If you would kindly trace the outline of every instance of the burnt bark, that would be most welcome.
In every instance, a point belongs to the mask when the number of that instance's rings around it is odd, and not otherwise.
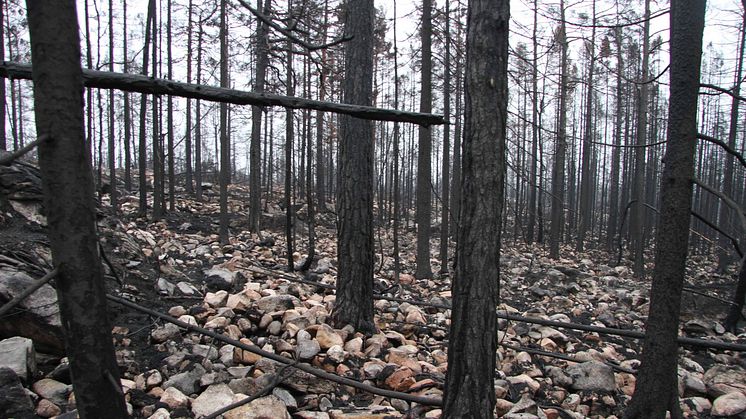
[[[661,180],[661,207],[656,242],[655,264],[651,293],[650,308],[637,383],[631,403],[625,414],[625,418],[665,418],[667,409],[673,418],[682,418],[678,400],[677,379],[677,367],[678,347],[677,342],[681,297],[688,246],[695,148],[697,139],[696,117],[705,9],[705,2],[697,0],[673,0],[671,4],[670,93],[667,149],[664,159],[665,165]]]
[[[90,161],[86,154],[83,115],[83,88],[80,64],[80,43],[75,2],[67,2],[34,0],[27,2],[28,18],[32,50],[36,125],[38,135],[52,140],[40,143],[38,150],[53,261],[59,272],[55,280],[78,412],[81,418],[127,418],[123,394],[119,384],[119,372],[115,357],[109,323],[95,228],[94,188]]]
[[[415,276],[420,279],[433,277],[430,262],[431,206],[431,167],[432,135],[429,127],[419,126],[418,133],[417,168],[416,203],[417,243],[416,258],[416,267]],[[431,12],[432,0],[423,0],[421,27],[421,76],[420,113],[430,113],[432,106],[432,59],[431,48],[432,26]]]
[[[372,296],[374,263],[373,223],[374,175],[373,124],[369,121],[353,118],[347,115],[339,115],[339,164],[337,181],[338,247],[338,260],[337,295],[332,315],[333,321],[340,327],[346,323],[367,334],[375,331]],[[354,38],[345,47],[345,77],[343,84],[345,103],[370,106],[372,101],[373,57],[373,25],[375,13],[373,0],[346,0],[344,8],[345,33]]]
[[[462,164],[462,196],[458,238],[456,252],[457,262],[453,288],[453,301],[443,413],[443,418],[492,418],[495,403],[494,380],[496,362],[497,330],[495,311],[499,296],[499,263],[505,168],[505,143],[508,95],[507,82],[509,5],[508,0],[471,0],[469,4],[467,38],[465,122]]]
[[[251,115],[252,123],[250,149],[250,171],[249,175],[250,191],[249,225],[252,232],[259,232],[260,228],[262,208],[261,207],[261,148],[262,108],[258,106],[253,106]],[[268,34],[267,25],[259,21],[257,30],[256,63],[255,71],[256,69],[254,91],[258,93],[264,92],[265,86],[266,71],[268,64]],[[271,4],[270,0],[265,0],[264,8],[263,12],[265,16],[269,15]]]

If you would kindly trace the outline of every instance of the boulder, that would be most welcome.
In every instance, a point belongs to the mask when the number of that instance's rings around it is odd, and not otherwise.
[[[57,305],[57,295],[55,289],[50,284],[45,284],[18,304],[15,309],[11,311],[9,321],[0,321],[0,336],[10,337],[15,336],[20,336],[32,339],[37,350],[49,353],[62,354],[65,350],[60,314]],[[0,306],[4,305],[37,281],[33,278],[22,272],[3,267],[0,271]]]
[[[72,386],[57,381],[52,379],[45,378],[34,383],[32,387],[33,391],[42,398],[44,398],[58,405],[66,405],[68,400],[69,395],[72,391]]]
[[[209,415],[226,406],[234,402],[234,394],[227,384],[214,384],[209,387],[192,402],[192,412],[196,418],[200,418]]]
[[[734,416],[738,415],[746,410],[746,395],[740,392],[733,392],[721,396],[715,399],[712,405],[711,415],[715,416]]]
[[[301,306],[300,300],[296,297],[289,295],[273,295],[264,297],[255,302],[256,306],[261,312],[266,313],[289,310],[297,306]]]
[[[13,337],[0,341],[0,367],[7,367],[13,370],[20,379],[26,382],[36,374],[36,356],[32,340],[24,337]]]
[[[742,368],[736,365],[727,365],[717,364],[705,372],[703,379],[708,394],[713,397],[718,397],[722,395],[734,392],[740,392],[746,394],[746,371]]]
[[[0,367],[0,411],[4,416],[13,417],[34,417],[34,406],[31,399],[23,387],[17,375],[12,369],[5,367]]]
[[[611,392],[616,389],[616,384],[613,369],[607,365],[597,361],[589,361],[566,368],[567,374],[572,378],[573,382],[571,387],[576,390],[598,391]]]
[[[237,273],[224,268],[217,267],[213,267],[204,271],[205,278],[204,280],[208,289],[213,290],[221,290],[230,291],[233,287],[236,280]]]
[[[224,415],[225,419],[261,418],[284,419],[292,419],[286,407],[282,400],[274,395],[269,395],[252,401],[247,404],[231,410]],[[238,397],[239,400],[244,397]]]
[[[194,394],[199,390],[198,383],[201,377],[206,374],[206,370],[199,364],[195,364],[193,368],[189,371],[176,374],[171,377],[163,384],[163,388],[167,389],[170,387],[174,387],[186,395]]]

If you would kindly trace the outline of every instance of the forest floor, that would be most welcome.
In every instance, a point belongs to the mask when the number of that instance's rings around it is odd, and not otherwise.
[[[230,187],[230,245],[220,245],[217,234],[218,197],[208,189],[203,203],[179,194],[175,210],[156,223],[136,217],[137,203],[135,195],[122,197],[122,215],[111,215],[105,197],[98,215],[101,244],[111,264],[105,266],[108,293],[252,346],[377,388],[405,393],[411,396],[442,397],[447,358],[450,293],[450,275],[420,280],[414,278],[414,231],[405,229],[401,242],[403,273],[398,284],[394,281],[391,230],[377,229],[375,294],[376,323],[380,333],[367,337],[350,329],[335,330],[329,325],[336,271],[334,213],[319,214],[316,230],[316,256],[309,272],[288,273],[279,195],[267,205],[262,236],[247,232],[247,189],[241,186]],[[375,394],[316,378],[305,372],[286,373],[277,362],[193,331],[180,330],[153,316],[110,301],[111,322],[126,395],[134,417],[157,418],[204,417],[230,403],[264,390],[271,394],[227,413],[223,417],[330,418],[440,417],[439,408]],[[497,416],[512,418],[620,417],[632,394],[641,343],[635,339],[502,318],[499,322],[496,382]],[[627,264],[611,267],[612,255],[594,250],[578,254],[566,248],[560,261],[548,258],[543,247],[504,240],[501,258],[501,314],[642,332],[647,312],[649,282],[635,278]],[[746,356],[741,352],[681,346],[679,369],[681,403],[687,418],[746,413]],[[712,258],[690,256],[686,282],[699,293],[684,293],[681,336],[745,344],[746,334],[742,324],[738,336],[725,331],[721,325],[735,284],[734,275],[718,275]],[[5,209],[0,232],[0,269],[21,269],[35,277],[51,265],[48,246],[37,208],[27,202]],[[67,385],[70,377],[57,373],[65,362],[58,356],[43,356],[35,380],[47,375]],[[302,207],[296,220],[295,265],[307,256],[307,225]],[[75,407],[68,390],[67,397],[54,401],[57,411],[41,401],[50,397],[42,394],[35,401],[36,415],[48,417]],[[432,254],[436,256],[437,240],[432,241]],[[433,255],[433,272],[440,266]],[[36,391],[38,382],[27,385]]]

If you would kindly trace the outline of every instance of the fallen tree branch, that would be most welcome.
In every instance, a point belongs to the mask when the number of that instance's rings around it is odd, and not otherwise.
[[[15,151],[1,158],[0,159],[0,165],[7,166],[14,162],[17,159],[21,157],[29,152],[41,143],[46,141],[50,139],[50,136],[43,135],[38,138]]]
[[[186,83],[141,75],[82,69],[84,86],[105,89],[118,89],[124,91],[158,95],[166,95],[241,105],[268,106],[279,106],[292,109],[312,109],[350,115],[361,119],[406,122],[427,126],[447,123],[442,115],[404,111],[349,104],[328,102],[297,97],[277,95]],[[1,62],[0,67],[0,77],[31,80],[32,76],[32,65],[13,62]]]
[[[52,279],[58,274],[58,270],[59,269],[55,268],[45,275],[22,292],[0,308],[0,318],[26,298]]]
[[[336,375],[313,367],[307,364],[299,364],[293,365],[294,361],[279,355],[265,351],[256,346],[252,346],[207,329],[181,321],[177,319],[154,310],[144,307],[125,299],[107,294],[109,300],[116,303],[169,322],[189,331],[201,334],[272,360],[284,364],[313,375],[339,384],[356,388],[360,390],[386,397],[394,398],[425,405],[442,406],[442,399],[434,397],[427,397],[412,395],[400,392],[382,389],[347,378]]]

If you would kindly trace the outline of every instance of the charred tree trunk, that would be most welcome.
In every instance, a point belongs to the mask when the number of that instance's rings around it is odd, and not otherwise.
[[[261,148],[262,108],[258,106],[252,106],[252,121],[250,151],[250,170],[249,179],[250,193],[249,226],[252,232],[259,232],[261,224]],[[264,92],[265,86],[266,71],[268,64],[268,30],[267,25],[262,22],[258,22],[257,32],[256,61],[256,70],[254,91],[258,93]],[[270,0],[265,0],[264,8],[263,12],[265,16],[269,16],[271,4]],[[259,7],[261,0],[257,0]]]
[[[139,215],[145,217],[147,213],[147,156],[146,123],[147,97],[144,93],[141,98],[139,121],[138,165],[139,185]],[[155,0],[149,0],[145,31],[145,45],[143,51],[143,58],[142,75],[147,76],[149,61],[149,48],[151,33],[151,24],[152,26],[155,10]]]
[[[470,0],[469,7],[467,37],[465,124],[461,210],[456,255],[456,275],[453,282],[453,304],[443,411],[443,418],[492,418],[495,402],[494,382],[497,344],[497,328],[495,312],[499,297],[499,262],[501,235],[500,223],[503,203],[505,163],[505,145],[508,93],[507,79],[509,4],[507,0]]]
[[[50,139],[40,144],[38,150],[53,262],[59,271],[56,280],[60,311],[75,394],[76,405],[80,418],[127,418],[127,414],[112,342],[95,229],[94,189],[90,162],[86,154],[83,118],[83,91],[79,35],[75,2],[67,2],[34,0],[27,2],[29,27],[32,51],[36,125],[38,135]]]
[[[415,276],[419,279],[432,277],[432,272],[430,264],[431,208],[431,162],[432,138],[430,126],[419,126],[418,131],[416,206],[417,239],[416,266]],[[423,0],[421,28],[421,76],[420,113],[430,113],[432,108],[432,56],[431,51],[432,21],[431,16],[432,0]]]
[[[635,393],[625,414],[625,418],[665,418],[667,409],[673,418],[681,418],[677,386],[677,369],[678,347],[676,339],[678,334],[681,297],[687,255],[697,130],[696,121],[705,8],[705,2],[697,0],[672,0],[671,7],[670,86],[668,137],[664,169],[661,179],[661,203],[649,314]]]
[[[365,333],[373,333],[376,329],[373,317],[373,282],[374,260],[373,225],[373,173],[374,159],[372,122],[343,115],[339,115],[339,164],[337,186],[338,242],[338,259],[337,296],[331,318],[338,327],[348,324]],[[375,11],[373,0],[346,0],[344,8],[345,33],[353,37],[345,46],[345,77],[343,83],[344,103],[372,105],[373,53],[373,32]]]
[[[552,172],[552,195],[550,237],[550,258],[559,259],[559,249],[564,227],[565,179],[565,157],[567,145],[566,132],[567,93],[568,87],[567,51],[568,45],[566,33],[564,0],[560,0],[560,7],[561,18],[559,32],[560,62],[560,87],[558,133],[555,148],[555,159]]]
[[[221,244],[228,244],[228,206],[227,201],[228,189],[227,191],[230,175],[230,148],[227,129],[228,107],[227,103],[220,103],[220,146],[219,150],[220,154],[219,195],[220,212],[219,223],[219,239]],[[221,0],[220,7],[220,31],[219,35],[220,41],[220,81],[221,87],[228,87],[228,61],[226,0]]]

